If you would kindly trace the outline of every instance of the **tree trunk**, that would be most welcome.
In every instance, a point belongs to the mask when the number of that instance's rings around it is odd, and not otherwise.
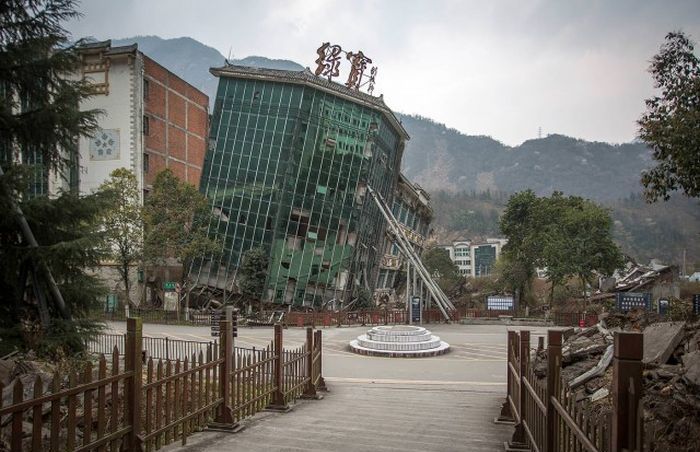
[[[126,303],[130,305],[131,299],[130,301],[130,296],[129,273],[129,268],[128,263],[123,263],[122,271],[122,275],[125,291],[125,295]]]
[[[554,281],[551,281],[550,296],[550,307],[553,307],[554,305],[554,295],[555,285]]]

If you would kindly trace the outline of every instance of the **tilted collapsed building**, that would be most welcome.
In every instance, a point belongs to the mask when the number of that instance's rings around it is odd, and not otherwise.
[[[376,286],[386,241],[386,221],[368,191],[370,186],[392,206],[400,179],[400,163],[408,134],[382,99],[315,76],[308,71],[289,71],[230,66],[210,70],[220,79],[211,122],[210,145],[206,156],[200,189],[210,200],[214,216],[209,225],[209,234],[222,242],[221,253],[194,261],[189,274],[194,285],[220,299],[237,292],[236,278],[243,254],[250,249],[261,246],[271,257],[263,299],[270,302],[309,306],[348,302],[362,289],[373,290]],[[430,216],[423,215],[413,227],[427,233]]]

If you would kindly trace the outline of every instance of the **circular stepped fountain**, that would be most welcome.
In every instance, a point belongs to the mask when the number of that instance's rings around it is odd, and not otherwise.
[[[365,334],[359,336],[350,342],[350,347],[353,352],[365,355],[391,357],[424,357],[435,356],[446,353],[449,349],[449,344],[441,340],[438,336],[432,335],[430,331],[422,327],[403,325],[398,326],[378,326],[371,329]]]

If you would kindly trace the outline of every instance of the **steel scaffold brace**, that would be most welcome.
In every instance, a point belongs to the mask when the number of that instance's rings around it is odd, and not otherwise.
[[[456,310],[454,306],[441,289],[433,280],[405,234],[400,224],[391,211],[380,193],[376,192],[369,184],[367,186],[368,190],[390,227],[390,231],[404,256],[418,272],[421,279],[428,289],[446,320],[452,320],[448,312]]]

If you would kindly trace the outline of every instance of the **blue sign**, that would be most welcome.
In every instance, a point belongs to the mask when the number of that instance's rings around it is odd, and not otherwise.
[[[663,316],[667,316],[670,305],[670,301],[667,299],[659,299],[658,302],[658,313]]]
[[[651,293],[625,292],[620,292],[616,294],[616,299],[617,309],[623,312],[627,312],[631,310],[638,309],[651,310]]]
[[[514,309],[514,298],[511,296],[487,296],[487,310],[491,310],[508,311]]]
[[[696,315],[700,315],[700,294],[694,294],[693,299],[693,313]]]
[[[421,297],[413,296],[411,303],[411,319],[412,323],[421,323]]]

